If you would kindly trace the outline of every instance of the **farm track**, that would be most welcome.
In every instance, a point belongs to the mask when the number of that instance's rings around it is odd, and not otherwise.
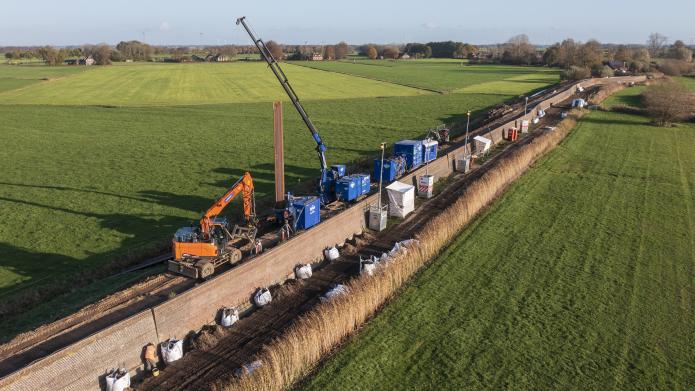
[[[422,228],[434,217],[440,214],[459,198],[469,183],[476,181],[485,173],[492,162],[512,153],[531,141],[542,132],[536,131],[511,144],[483,164],[465,175],[459,174],[443,191],[424,203],[400,223],[373,237],[368,235],[347,243],[355,247],[341,251],[348,254],[316,271],[309,280],[301,281],[292,280],[272,290],[274,299],[271,304],[240,320],[227,332],[219,326],[209,332],[221,334],[212,347],[190,350],[184,358],[167,366],[157,378],[149,377],[136,386],[136,390],[208,390],[217,380],[232,376],[234,370],[252,361],[264,346],[293,324],[295,320],[319,302],[320,296],[334,284],[343,283],[358,274],[360,258],[365,259],[389,251],[396,242],[416,237]],[[552,125],[559,115],[560,109],[550,109],[546,118],[538,126]]]
[[[66,317],[19,335],[0,347],[0,378],[35,361],[80,340],[132,315],[165,301],[173,293],[178,294],[195,286],[197,282],[184,277],[163,273],[148,278],[86,307]],[[253,320],[271,311],[256,311],[247,318],[253,325],[246,338],[235,337],[240,341],[245,341],[244,346],[259,346],[290,324],[281,319],[291,320],[315,304],[319,295],[332,283],[343,281],[356,273],[359,258],[355,256],[316,271],[310,283],[300,285],[296,298],[287,298],[287,307],[295,310],[276,313],[277,320],[270,323],[272,330],[259,327],[263,322]],[[361,250],[360,256],[379,255],[397,241],[409,238],[430,218],[441,211],[454,199],[458,197],[465,182],[478,178],[485,170],[474,170],[461,179],[457,179],[447,187],[447,192],[427,201],[427,214],[420,208],[407,219],[400,224],[398,230],[389,230]],[[503,117],[487,122],[483,121],[480,127],[470,132],[471,138],[512,120],[523,113],[524,102],[517,102],[512,105],[513,111]],[[462,132],[465,128],[465,123],[459,123],[451,128],[457,135],[451,144],[441,149],[443,154],[464,144]],[[546,99],[565,86],[561,84],[549,88],[547,92],[540,94],[529,101],[529,107],[534,107],[536,102]],[[502,153],[507,153],[529,141],[533,137],[524,137],[518,142],[507,147]],[[152,265],[154,259],[168,260],[167,256],[159,256],[140,263],[128,269],[135,270],[141,266]],[[274,301],[273,308],[280,303],[283,299]],[[220,357],[228,357],[223,352],[219,352]],[[471,125],[476,126],[478,121],[473,120]],[[229,349],[240,351],[238,346]],[[249,358],[249,353],[239,357]]]

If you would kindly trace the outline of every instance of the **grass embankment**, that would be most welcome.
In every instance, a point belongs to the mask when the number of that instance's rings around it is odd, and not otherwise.
[[[695,125],[682,125],[676,128],[655,128],[644,117],[599,111],[586,116],[562,146],[541,161],[471,226],[419,277],[361,331],[359,336],[323,365],[303,390],[434,389],[692,389],[695,384],[695,366],[692,362],[695,284]],[[615,100],[636,94],[630,88]]]
[[[559,71],[554,69],[498,65],[469,65],[465,62],[455,61],[417,60],[409,61],[370,60],[366,61],[299,62],[298,64],[319,69],[350,74],[443,92],[455,92],[520,95],[546,86],[559,81]]]
[[[373,277],[360,277],[348,282],[349,294],[320,305],[297,321],[286,333],[264,348],[259,358],[264,365],[251,375],[238,381],[233,380],[226,382],[227,390],[278,390],[285,389],[306,374],[323,356],[331,351],[346,337],[353,333],[416,273],[449,243],[452,238],[513,181],[517,178],[540,156],[557,145],[564,137],[574,123],[574,118],[569,118],[554,131],[542,134],[525,146],[490,163],[487,171],[477,180],[467,186],[459,198],[452,205],[422,228],[417,238],[420,242],[417,247],[411,247],[406,254],[379,268]],[[351,383],[342,383],[345,388],[352,388]],[[410,313],[411,318],[418,313]]]

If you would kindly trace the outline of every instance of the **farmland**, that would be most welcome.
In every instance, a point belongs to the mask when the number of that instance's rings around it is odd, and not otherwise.
[[[261,204],[272,191],[272,110],[269,101],[283,96],[264,65],[249,63],[233,64],[141,64],[94,68],[0,67],[0,75],[11,80],[32,80],[33,84],[0,93],[1,129],[5,143],[0,153],[4,168],[0,174],[0,210],[5,221],[0,228],[0,296],[5,301],[43,288],[59,285],[74,275],[96,269],[112,261],[165,248],[173,231],[195,219],[245,170],[252,170]],[[443,95],[403,86],[290,65],[285,68],[327,144],[329,163],[352,162],[373,156],[379,142],[419,136],[439,121],[459,122],[469,109],[479,116],[482,109],[514,96],[506,94],[455,93]],[[288,186],[306,188],[318,171],[313,142],[292,107],[285,105],[286,171]],[[66,309],[49,301],[39,310],[4,319],[0,327],[4,336]],[[86,304],[100,294],[92,286],[73,290],[67,302]],[[126,79],[139,94],[117,94],[122,85]],[[227,72],[230,76],[221,81],[214,75]],[[101,287],[105,291],[119,285],[114,282]],[[438,79],[437,68],[431,68],[431,79]],[[506,82],[507,87],[517,89],[515,80]]]
[[[515,67],[495,65],[469,65],[465,62],[448,60],[416,61],[400,62],[384,60],[379,61],[341,62],[303,62],[299,64],[314,68],[335,72],[339,72],[442,92],[460,92],[492,94],[520,95],[558,81],[558,70],[526,67]]]
[[[23,104],[147,106],[156,105],[160,106],[229,103],[244,103],[287,99],[272,73],[261,62],[241,63],[225,64],[129,64],[100,68],[93,68],[71,77],[34,85],[30,87],[0,94],[0,104],[10,103]],[[387,83],[333,73],[318,74],[310,69],[287,65],[284,70],[301,95],[315,100],[319,99],[418,95],[426,93],[420,90]]]
[[[459,238],[351,341],[324,364],[302,388],[309,390],[330,389],[558,389],[692,389],[695,370],[692,361],[695,342],[690,334],[695,320],[693,312],[695,241],[695,124],[666,129],[653,127],[641,116],[604,112],[590,113],[562,145],[540,161],[485,213],[460,234]],[[638,89],[628,89],[609,104],[633,101]]]

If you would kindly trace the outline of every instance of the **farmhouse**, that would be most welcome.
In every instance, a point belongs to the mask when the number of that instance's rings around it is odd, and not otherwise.
[[[221,54],[214,54],[216,55],[209,54],[205,59],[206,61],[211,62],[227,62],[231,61],[231,57],[227,55]]]
[[[403,53],[400,57],[400,59],[406,60],[412,58],[407,53]]]
[[[606,63],[610,68],[614,70],[616,76],[626,75],[630,72],[625,61],[611,60]]]
[[[313,53],[311,57],[311,61],[323,61],[324,58],[322,54],[318,53]]]
[[[95,64],[95,60],[90,56],[86,56],[88,57],[84,57],[75,59],[69,59],[64,62],[67,65],[79,65],[90,66]]]

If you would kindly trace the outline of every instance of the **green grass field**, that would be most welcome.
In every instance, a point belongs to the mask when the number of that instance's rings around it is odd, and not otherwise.
[[[565,142],[538,163],[471,226],[343,349],[325,363],[302,389],[364,390],[417,389],[425,390],[496,389],[690,389],[695,385],[693,300],[695,296],[695,124],[656,129],[644,117],[597,111],[586,116]]]
[[[282,97],[282,89],[262,64],[141,64],[106,67],[0,67],[0,76],[15,80],[31,80],[37,83],[0,94],[0,128],[4,144],[0,151],[0,212],[5,220],[0,227],[0,297],[4,302],[68,281],[79,272],[91,272],[115,260],[167,247],[174,230],[193,221],[246,170],[251,170],[257,186],[257,197],[262,207],[272,193],[272,99]],[[513,96],[504,94],[453,93],[444,95],[367,79],[288,65],[287,72],[328,147],[328,163],[350,163],[375,156],[380,142],[423,136],[427,129],[441,122],[460,122],[469,108],[476,115],[486,108]],[[318,170],[313,141],[291,105],[285,104],[286,178],[289,188],[310,189]],[[4,318],[0,324],[0,335],[9,336],[42,320],[89,302],[99,290],[88,286],[89,294],[75,288],[70,295],[23,314]],[[155,96],[154,91],[174,91],[166,99]],[[103,285],[102,294],[115,286],[115,282]],[[181,105],[197,96],[196,105]],[[40,81],[45,77],[64,77],[54,81]],[[219,98],[233,103],[210,104]],[[239,205],[231,205],[230,213],[238,212]],[[239,102],[253,97],[257,102]],[[118,101],[127,106],[110,106]]]
[[[90,67],[88,71],[66,78],[36,85],[16,91],[8,91],[0,94],[0,104],[100,105],[134,106],[151,105],[164,106],[227,103],[242,103],[277,100],[288,100],[275,78],[263,62],[239,62],[235,63],[171,64],[139,63],[118,65],[107,67]],[[387,96],[408,96],[426,94],[427,92],[412,88],[334,73],[324,73],[287,64],[283,68],[300,97],[307,100],[353,98],[359,97],[368,98]]]
[[[542,88],[559,80],[559,72],[554,69],[546,69],[535,67],[518,67],[499,65],[469,65],[465,62],[450,60],[443,61],[437,60],[416,60],[400,61],[378,60],[365,60],[363,61],[315,62],[301,62],[297,64],[319,69],[345,73],[422,88],[444,92],[459,92],[519,95],[533,90]]]

